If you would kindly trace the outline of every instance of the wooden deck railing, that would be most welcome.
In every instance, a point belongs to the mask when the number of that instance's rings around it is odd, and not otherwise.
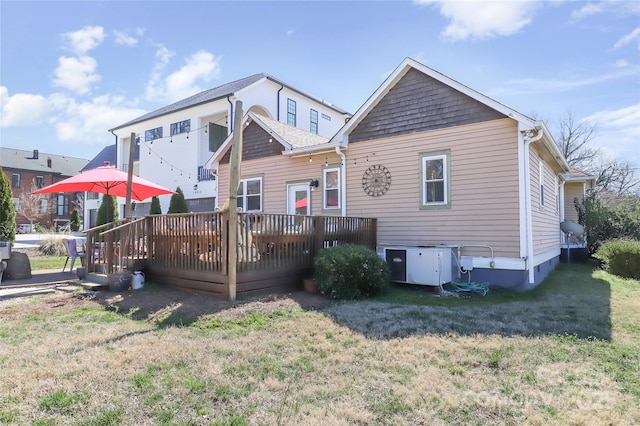
[[[228,212],[208,212],[186,214],[152,215],[129,222],[105,225],[87,231],[88,272],[112,273],[126,269],[140,269],[146,266],[186,271],[209,272],[224,276],[228,275]],[[237,270],[239,274],[293,268],[312,268],[314,258],[320,249],[339,244],[356,244],[376,249],[376,219],[368,218],[240,213],[238,224]]]

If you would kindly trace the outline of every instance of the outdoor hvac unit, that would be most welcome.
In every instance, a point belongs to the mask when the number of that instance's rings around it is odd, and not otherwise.
[[[452,281],[452,273],[453,269],[452,258],[452,249],[448,247],[404,247],[390,246],[384,248],[385,258],[391,270],[391,281],[395,282],[411,284],[437,286]]]

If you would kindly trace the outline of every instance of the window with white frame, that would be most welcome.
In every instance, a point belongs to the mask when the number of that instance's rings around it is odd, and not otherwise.
[[[20,174],[14,173],[12,175],[12,188],[20,188]]]
[[[340,168],[336,167],[337,168],[325,168],[323,171],[323,209],[336,209],[340,208]]]
[[[296,101],[291,99],[287,99],[287,124],[292,126],[296,126],[296,112],[297,106]]]
[[[35,184],[36,188],[40,189],[40,188],[44,187],[44,176],[36,176],[35,180]]]
[[[262,211],[262,187],[263,189],[262,181],[263,181],[262,177],[243,179],[239,183],[238,192],[237,205],[240,210],[245,212],[256,211]]]
[[[153,129],[147,130],[145,132],[145,141],[152,141],[156,139],[159,139],[163,137],[163,127],[158,127]]]
[[[421,186],[421,203],[422,207],[445,207],[450,205],[449,186],[450,184],[449,179],[449,152],[423,154],[421,157],[421,175],[422,179]]]
[[[95,200],[99,199],[99,193],[91,191],[89,191],[86,196],[87,200]]]
[[[186,133],[190,131],[190,118],[189,120],[185,120],[180,122],[170,124],[170,132],[171,136],[182,133]]]
[[[318,113],[316,110],[312,109],[310,111],[310,132],[314,134],[318,134]]]

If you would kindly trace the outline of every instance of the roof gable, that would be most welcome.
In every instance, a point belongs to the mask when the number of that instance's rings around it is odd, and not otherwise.
[[[469,124],[479,122],[505,118],[504,114],[485,104],[436,79],[413,68],[409,68],[400,78],[357,124],[349,134],[349,143],[411,133]]]
[[[243,160],[258,158],[266,156],[287,153],[293,153],[298,150],[314,147],[327,145],[330,139],[309,132],[252,112],[248,112],[242,121],[250,124],[243,127]],[[233,134],[230,134],[220,147],[205,164],[206,168],[213,169],[213,165],[227,156],[232,143]]]
[[[527,127],[533,128],[535,124],[534,120],[454,80],[410,58],[406,58],[391,74],[382,84],[367,100],[358,110],[354,115],[332,139],[334,141],[346,144],[349,135],[405,76],[410,70],[415,70],[448,87],[455,90],[468,97],[503,115],[514,119],[520,122],[525,123]]]

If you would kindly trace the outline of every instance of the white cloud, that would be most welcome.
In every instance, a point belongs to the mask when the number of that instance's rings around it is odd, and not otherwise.
[[[595,125],[597,129],[597,139],[594,141],[607,153],[609,157],[627,161],[640,167],[640,103],[613,110],[605,110],[597,112],[581,120],[591,125]]]
[[[2,106],[1,110],[0,123],[0,127],[38,125],[46,122],[49,110],[49,106],[46,99],[40,95],[20,93],[10,96],[6,87],[0,86],[0,103]]]
[[[113,31],[114,37],[114,42],[116,45],[120,45],[128,47],[133,47],[137,46],[139,39],[126,31],[115,30]],[[144,30],[140,29],[136,29],[134,33],[139,36],[143,34]]]
[[[175,53],[161,44],[156,47],[156,53],[155,55],[157,60],[152,69],[149,81],[147,84],[145,91],[146,91],[145,96],[147,100],[159,101],[164,100],[164,96],[162,80],[162,73],[168,65],[171,58]]]
[[[571,16],[573,20],[579,20],[600,14],[614,14],[625,17],[630,14],[636,14],[640,13],[640,2],[635,1],[617,0],[605,0],[601,1],[575,2],[573,4],[583,5],[580,8],[573,10]]]
[[[415,0],[419,4],[424,4],[436,6],[442,15],[449,19],[449,24],[441,34],[443,38],[453,41],[469,39],[486,39],[515,34],[531,22],[536,10],[541,2],[533,1],[455,1],[433,0]]]
[[[592,2],[588,2],[580,8],[572,11],[572,18],[577,20],[601,13],[605,10],[603,2],[596,3]]]
[[[145,111],[127,106],[125,97],[106,95],[94,98],[85,102],[78,102],[74,99],[61,94],[55,94],[50,99],[50,103],[55,106],[56,110],[51,119],[51,123],[55,129],[57,139],[63,142],[106,145],[113,143],[113,136],[106,131],[110,128],[132,119],[145,113]]]
[[[168,102],[173,102],[187,97],[203,90],[197,84],[199,81],[208,82],[220,76],[220,57],[216,57],[211,53],[204,51],[199,51],[186,58],[186,64],[178,70],[170,74],[163,80],[161,78],[161,72],[165,67],[170,56],[159,54],[160,61],[154,68],[151,79],[147,87],[147,98],[157,100],[162,100]]]
[[[62,35],[63,39],[69,44],[72,51],[79,55],[83,55],[90,50],[94,49],[102,43],[105,38],[104,30],[103,27],[95,26],[86,26],[82,29],[77,31],[64,33]]]
[[[20,93],[10,96],[7,87],[0,86],[0,97],[2,108],[2,116],[0,124],[2,127],[33,126],[40,124],[47,124],[55,128],[56,140],[62,143],[69,143],[95,145],[105,145],[113,143],[113,136],[106,131],[118,124],[126,122],[145,113],[143,109],[129,107],[130,100],[122,96],[105,95],[83,102],[79,102],[75,99],[63,93],[53,93],[48,98],[40,95]]]
[[[637,47],[639,51],[640,49],[640,27],[637,27],[630,33],[624,36],[618,40],[615,44],[613,48],[616,49],[633,42],[634,40],[637,41]]]
[[[593,76],[580,78],[576,77],[571,77],[563,79],[557,78],[548,79],[534,78],[530,78],[507,81],[504,85],[517,88],[515,92],[504,89],[496,92],[503,93],[517,94],[534,93],[564,90],[570,90],[586,86],[589,86],[609,81],[636,75],[640,72],[640,67],[636,66],[622,66],[611,72]],[[494,96],[496,91],[491,91]]]
[[[91,89],[91,85],[96,82],[100,81],[101,76],[95,72],[97,67],[96,60],[88,56],[82,56],[77,58],[73,57],[63,57],[58,58],[59,64],[54,73],[54,85],[69,90],[74,93],[81,95],[89,93]]]

